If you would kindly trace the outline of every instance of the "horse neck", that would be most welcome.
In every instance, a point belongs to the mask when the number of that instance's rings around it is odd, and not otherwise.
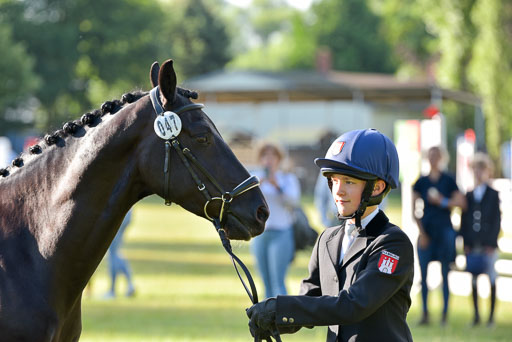
[[[87,128],[87,134],[79,138],[66,138],[65,145],[61,147],[53,146],[26,164],[26,172],[18,177],[18,184],[25,184],[15,196],[22,197],[27,214],[19,228],[29,230],[37,245],[38,253],[59,281],[55,286],[74,292],[81,291],[101,260],[114,236],[124,216],[130,208],[139,198],[137,163],[135,149],[149,121],[150,107],[146,97],[112,115],[106,114],[95,128]]]

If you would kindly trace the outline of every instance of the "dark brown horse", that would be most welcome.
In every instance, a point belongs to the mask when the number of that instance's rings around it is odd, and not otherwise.
[[[163,140],[157,135],[154,126],[156,114],[148,93],[139,92],[125,95],[121,101],[106,102],[101,109],[84,115],[81,120],[67,123],[63,129],[45,137],[40,144],[13,161],[13,165],[0,171],[0,271],[0,341],[78,341],[81,330],[81,297],[82,291],[104,255],[124,216],[132,205],[144,197],[155,193],[183,207],[194,214],[205,217],[205,200],[178,150],[169,150],[170,177],[167,191],[164,170],[166,152]],[[152,85],[159,86],[160,101],[165,111],[181,110],[179,115],[182,125],[179,140],[182,146],[191,152],[212,178],[203,177],[205,186],[213,196],[221,196],[217,188],[233,189],[250,176],[222,139],[213,122],[189,99],[197,97],[196,93],[176,87],[176,78],[171,59],[160,68],[154,63],[151,74]],[[248,239],[261,233],[268,215],[268,209],[260,190],[256,188],[233,199],[224,217],[226,233],[230,239]],[[200,166],[192,164],[192,168],[201,176]]]

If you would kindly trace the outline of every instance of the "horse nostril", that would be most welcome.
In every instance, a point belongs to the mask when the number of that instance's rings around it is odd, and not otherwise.
[[[267,207],[262,205],[257,210],[257,215],[256,215],[259,222],[265,223],[269,216],[269,211]]]

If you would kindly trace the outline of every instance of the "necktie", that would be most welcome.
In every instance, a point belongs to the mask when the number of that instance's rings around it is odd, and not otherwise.
[[[346,233],[350,238],[353,238],[353,233],[356,227],[355,224],[347,224],[347,228]]]
[[[340,255],[340,264],[342,263],[343,259],[344,256],[352,243],[354,239],[353,233],[354,233],[356,227],[355,224],[352,224],[346,223],[345,230],[345,234],[343,238],[342,245],[342,247]]]

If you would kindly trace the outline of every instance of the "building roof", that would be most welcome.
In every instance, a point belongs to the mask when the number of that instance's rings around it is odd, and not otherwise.
[[[233,92],[231,91],[244,92],[275,91],[312,90],[318,87],[330,89],[338,89],[340,85],[327,79],[324,75],[315,72],[303,71],[276,72],[239,70],[237,71],[219,71],[199,76],[186,81],[186,85],[198,88],[202,91],[213,92]]]
[[[283,99],[292,101],[319,100],[339,100],[356,99],[368,101],[431,100],[434,91],[443,98],[474,105],[478,105],[481,101],[475,95],[465,92],[442,89],[427,79],[402,80],[393,75],[387,74],[332,71],[324,74],[316,71],[282,71],[278,72],[239,70],[226,71],[222,70],[195,77],[183,82],[185,87],[199,91],[201,98],[211,99],[220,102],[233,102],[248,101],[252,102],[267,101],[277,101]]]

